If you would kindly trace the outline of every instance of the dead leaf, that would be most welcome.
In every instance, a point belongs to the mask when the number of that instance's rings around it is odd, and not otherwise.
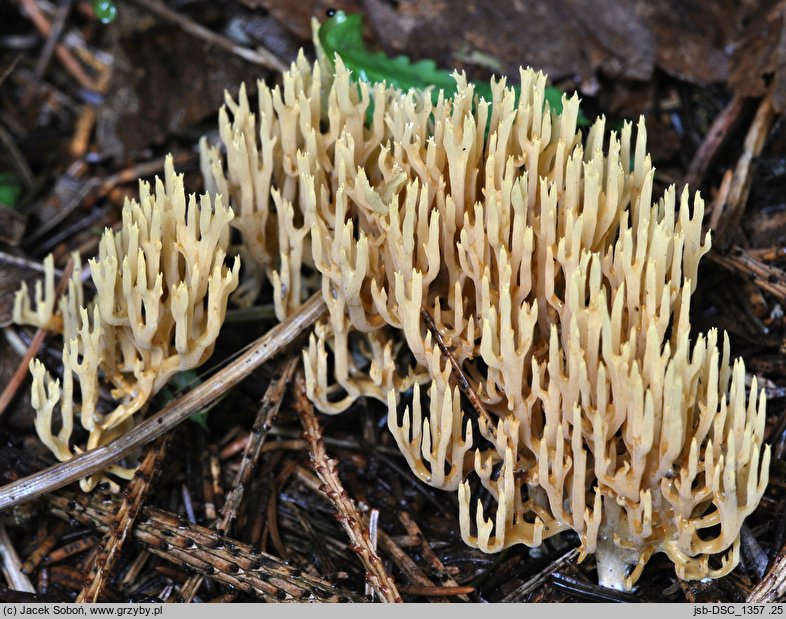
[[[311,17],[316,17],[322,22],[325,18],[327,8],[333,8],[343,10],[347,12],[358,12],[363,10],[360,0],[346,0],[338,2],[334,0],[306,0],[295,2],[288,0],[239,0],[246,6],[253,9],[264,8],[290,32],[303,41],[311,40]]]
[[[218,50],[178,29],[167,26],[132,33],[120,40],[115,52],[116,62],[107,96],[98,111],[97,136],[104,154],[116,157],[123,157],[130,152],[138,152],[151,145],[161,143],[166,136],[187,130],[200,120],[215,115],[223,100],[225,89],[234,93],[243,80],[251,87],[261,75],[260,67],[247,64],[232,54]]]
[[[436,1],[402,0],[393,4],[382,0],[364,0],[364,8],[382,47],[390,53],[405,53],[414,58],[432,58],[442,66],[453,66],[470,51],[498,60],[508,75],[517,75],[519,65],[543,69],[556,83],[567,79],[589,83],[591,77],[599,72],[608,77],[642,81],[651,79],[656,66],[680,79],[701,84],[725,81],[728,76],[730,45],[738,35],[743,7],[735,0],[666,0],[656,3],[646,0],[598,0],[591,5],[577,0],[531,1],[517,0],[507,3],[459,3]]]
[[[0,241],[8,244],[12,246],[17,246],[20,242],[24,234],[27,224],[27,216],[24,214],[8,206],[0,205]]]
[[[777,113],[786,109],[786,3],[782,0],[769,0],[762,3],[749,20],[736,44],[732,59],[732,67],[728,83],[739,97],[759,97],[765,94],[771,81],[773,92],[773,106]]]

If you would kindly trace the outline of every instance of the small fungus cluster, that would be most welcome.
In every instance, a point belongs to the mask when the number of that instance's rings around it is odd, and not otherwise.
[[[225,315],[229,294],[238,286],[239,260],[230,270],[224,264],[233,212],[217,199],[213,204],[206,195],[198,202],[193,194],[186,200],[182,175],[176,175],[171,158],[167,158],[164,181],[157,179],[154,193],[148,183],[140,182],[140,200],[127,200],[122,211],[122,226],[117,233],[107,229],[101,239],[98,258],[89,261],[90,274],[96,293],[92,302],[85,306],[81,270],[77,265],[55,313],[54,302],[54,271],[52,258],[45,260],[44,290],[38,284],[34,311],[25,286],[15,295],[14,319],[17,323],[63,328],[63,381],[52,379],[40,361],[33,360],[30,368],[33,376],[32,397],[36,430],[42,441],[61,462],[84,450],[72,440],[75,414],[88,436],[85,448],[90,449],[106,444],[133,426],[136,414],[175,373],[197,367],[210,356]],[[124,478],[134,471],[117,466],[107,472]],[[99,478],[92,476],[81,481],[83,489],[90,490]],[[104,385],[110,390],[111,404],[101,399]],[[52,414],[59,403],[60,419],[56,424]]]

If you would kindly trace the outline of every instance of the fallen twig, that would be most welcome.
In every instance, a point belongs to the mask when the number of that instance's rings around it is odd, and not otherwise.
[[[751,125],[746,135],[742,152],[735,168],[726,204],[720,217],[717,230],[713,241],[715,246],[721,249],[727,249],[734,241],[734,237],[746,207],[751,182],[753,161],[761,152],[766,138],[775,119],[775,113],[772,103],[772,97],[769,93],[761,102]]]
[[[27,576],[22,571],[22,564],[12,543],[7,533],[4,525],[0,521],[0,566],[9,584],[13,589],[30,593],[36,593],[35,589]]]
[[[94,81],[90,78],[76,59],[64,45],[58,43],[54,46],[56,54],[67,71],[79,82],[80,86],[88,90],[97,91],[98,88]],[[49,37],[52,27],[46,17],[37,5],[34,0],[20,0],[28,16],[42,36]]]
[[[464,372],[447,346],[442,335],[434,321],[431,315],[426,309],[421,308],[421,316],[426,323],[427,327],[444,357],[448,359],[452,368],[452,374],[456,381],[460,389],[469,400],[479,419],[484,420],[492,433],[496,427],[496,423],[487,412],[479,397],[470,384],[465,375]]]
[[[400,589],[402,593],[427,597],[464,596],[475,591],[474,586],[432,586],[410,585],[400,585]]]
[[[233,387],[255,369],[271,359],[321,317],[326,308],[319,291],[307,301],[288,319],[277,325],[248,347],[247,351],[213,376],[141,423],[126,434],[105,446],[84,452],[68,461],[54,465],[46,469],[0,488],[0,511],[47,493],[104,469],[165,433]]]
[[[64,526],[61,522],[54,526],[47,526],[39,535],[40,541],[37,546],[27,557],[21,568],[22,572],[29,575],[33,572],[36,568],[49,554],[56,545],[64,530]]]
[[[468,602],[469,598],[460,593],[456,593],[457,588],[460,588],[458,584],[447,571],[444,564],[434,552],[417,524],[412,518],[408,512],[403,511],[398,514],[399,519],[409,534],[419,540],[420,552],[423,558],[428,561],[435,573],[441,576],[444,588],[451,589],[452,593],[445,595],[460,595],[463,602]]]
[[[350,538],[351,548],[358,556],[366,569],[368,581],[383,601],[390,602],[401,602],[402,600],[395,584],[385,569],[371,542],[368,529],[363,522],[362,517],[341,483],[336,470],[337,461],[328,457],[322,437],[322,432],[311,403],[307,398],[303,373],[299,372],[296,379],[295,407],[300,417],[304,430],[304,436],[309,445],[313,467],[323,484],[321,488],[336,508],[338,513],[337,517]]]
[[[11,161],[15,171],[23,185],[28,189],[32,189],[35,184],[35,178],[31,168],[24,156],[11,135],[4,126],[0,125],[0,142],[4,146],[6,153]]]
[[[738,122],[745,107],[743,98],[734,97],[718,115],[713,122],[704,138],[702,143],[696,152],[688,168],[685,178],[685,183],[693,188],[698,188],[703,181],[706,171],[712,163],[731,132]]]
[[[778,552],[771,564],[764,577],[749,594],[746,600],[747,603],[771,603],[776,601],[782,597],[786,591],[786,547],[782,547]]]
[[[235,518],[245,491],[245,487],[249,480],[259,457],[263,445],[282,402],[285,390],[290,381],[299,360],[299,356],[294,356],[286,364],[279,378],[271,382],[266,391],[252,428],[251,437],[247,444],[238,470],[235,476],[232,489],[229,493],[221,516],[216,525],[217,530],[228,531],[231,524]],[[202,575],[192,575],[180,590],[185,602],[190,602],[196,593],[204,578]]]
[[[12,60],[9,64],[0,74],[0,84],[2,84],[13,72],[23,57],[23,54],[17,54]]]
[[[64,0],[59,3],[56,11],[54,20],[52,24],[43,49],[35,67],[35,74],[40,80],[45,74],[53,53],[61,36],[67,17],[70,12],[73,0]]]
[[[323,579],[309,575],[273,556],[261,552],[249,545],[202,526],[191,523],[186,519],[175,514],[146,506],[141,511],[132,532],[135,539],[145,545],[150,552],[186,571],[193,570],[217,581],[269,601],[288,601],[309,600],[330,602],[345,601],[360,601],[363,597],[338,589]],[[113,501],[108,502],[96,495],[89,497],[83,495],[76,500],[69,492],[47,497],[56,516],[69,520],[73,519],[106,531],[111,528]]]
[[[734,246],[727,252],[710,252],[709,259],[718,264],[730,270],[735,271],[748,278],[757,286],[775,296],[782,301],[786,298],[786,272],[774,266],[765,263],[749,254],[740,247]]]
[[[540,587],[549,580],[552,574],[568,563],[575,561],[579,554],[578,550],[574,548],[565,553],[528,581],[517,588],[506,596],[501,602],[522,602],[526,601],[530,594]]]
[[[132,2],[142,7],[163,19],[175,24],[190,34],[206,41],[210,44],[234,54],[249,62],[280,72],[286,71],[289,66],[271,52],[260,46],[253,50],[236,44],[231,40],[208,29],[185,16],[170,9],[159,2],[151,0],[132,0]]]
[[[555,572],[550,575],[551,582],[556,588],[564,590],[581,598],[596,602],[611,603],[635,603],[643,601],[629,593],[605,587],[595,584],[584,582],[558,572]]]
[[[110,524],[110,531],[105,537],[82,588],[75,601],[79,603],[99,601],[107,577],[111,572],[125,540],[134,523],[159,469],[165,453],[168,439],[165,435],[149,448],[126,490],[117,512],[113,517]]]
[[[402,573],[404,577],[410,581],[408,587],[419,587],[423,590],[433,590],[436,585],[426,574],[422,568],[405,552],[398,546],[392,538],[383,532],[379,532],[379,537],[380,545],[390,557],[392,561]]]

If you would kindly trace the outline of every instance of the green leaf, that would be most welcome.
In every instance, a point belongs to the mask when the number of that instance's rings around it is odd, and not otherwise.
[[[422,90],[431,89],[432,102],[437,103],[440,89],[446,97],[452,97],[456,91],[456,83],[450,71],[439,69],[433,60],[412,61],[406,56],[389,57],[382,52],[370,52],[366,47],[362,34],[362,15],[358,13],[348,14],[343,11],[337,10],[320,26],[317,39],[326,57],[332,64],[337,53],[344,63],[359,79],[373,84],[383,82],[390,86],[403,90],[415,89]],[[550,86],[546,88],[545,98],[549,106],[559,114],[562,109],[562,91]],[[493,100],[489,82],[474,82],[475,93],[488,101]],[[580,125],[585,125],[589,122],[580,111],[578,120]],[[519,88],[514,85],[517,101],[519,94]]]
[[[175,375],[171,378],[169,384],[162,388],[158,396],[163,400],[162,404],[167,404],[177,398],[181,394],[202,383],[202,381],[194,370],[186,370]],[[207,421],[209,412],[226,396],[222,395],[207,406],[201,409],[190,416],[189,420],[202,427],[207,433],[208,429],[208,425]]]
[[[11,173],[0,173],[0,204],[11,207],[15,207],[17,203],[22,191],[21,183],[17,176]]]
[[[112,0],[91,0],[92,7],[95,14],[100,21],[105,24],[111,23],[116,18],[117,12],[117,8],[115,4]]]

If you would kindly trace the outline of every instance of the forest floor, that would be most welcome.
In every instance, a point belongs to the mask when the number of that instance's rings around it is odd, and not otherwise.
[[[346,0],[334,8],[364,12],[368,47],[464,70],[478,80],[495,73],[517,78],[519,64],[543,69],[557,88],[579,92],[588,118],[606,115],[608,127],[645,115],[659,193],[670,183],[702,191],[715,248],[704,260],[691,314],[696,331],[717,327],[729,332],[734,350],[765,389],[768,401],[766,441],[773,446],[770,487],[742,529],[741,563],[729,576],[708,582],[681,582],[665,554],[654,555],[633,593],[599,588],[592,556],[577,564],[578,536],[565,532],[532,549],[520,545],[490,556],[467,546],[460,537],[456,493],[440,491],[415,480],[387,428],[385,406],[363,400],[340,416],[314,415],[286,377],[301,355],[299,345],[247,376],[198,423],[184,422],[142,450],[142,471],[118,494],[107,488],[83,495],[75,484],[0,514],[0,550],[16,555],[0,581],[0,600],[205,601],[377,600],[392,590],[368,585],[388,578],[404,601],[500,602],[607,601],[633,602],[776,601],[786,592],[786,464],[786,127],[782,114],[786,104],[786,2],[623,0],[589,12],[574,0],[474,4],[404,0]],[[20,353],[33,344],[52,369],[60,362],[58,336],[35,341],[34,330],[10,325],[12,295],[22,281],[34,281],[48,252],[62,269],[75,249],[86,259],[96,252],[101,229],[118,224],[124,198],[137,194],[137,179],[162,174],[165,153],[172,153],[190,191],[202,190],[197,143],[201,135],[216,136],[217,109],[239,84],[276,83],[301,46],[312,59],[311,18],[323,19],[329,4],[323,1],[243,0],[123,0],[112,22],[102,24],[88,0],[11,0],[0,4],[0,325],[0,387],[15,397],[0,416],[0,484],[11,482],[53,463],[33,430],[28,374]],[[257,315],[231,309],[215,354],[198,374],[203,381],[253,337],[259,337],[274,324],[262,298]],[[225,531],[215,525],[229,501],[234,518]],[[238,471],[248,469],[242,501],[236,502]],[[354,535],[367,527],[370,552]],[[184,385],[173,385],[169,397],[181,398]]]

